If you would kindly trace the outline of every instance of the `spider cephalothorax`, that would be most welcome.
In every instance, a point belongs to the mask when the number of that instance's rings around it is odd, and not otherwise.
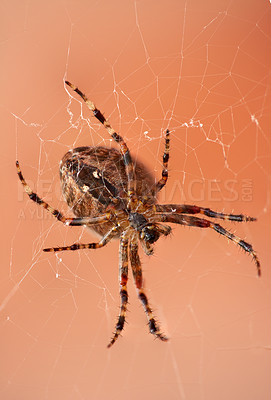
[[[194,214],[201,214],[208,217],[233,221],[254,221],[255,218],[240,215],[219,213],[209,209],[193,205],[167,204],[163,205],[157,204],[157,194],[165,185],[168,178],[169,138],[170,132],[166,129],[162,176],[157,183],[145,166],[132,158],[129,149],[121,136],[115,132],[103,115],[95,106],[77,87],[66,81],[67,85],[80,95],[94,115],[105,127],[110,135],[119,146],[119,150],[100,146],[94,147],[79,147],[66,152],[60,164],[60,176],[63,194],[67,203],[77,218],[67,218],[60,212],[53,208],[32,191],[24,179],[20,169],[18,161],[16,162],[18,175],[30,199],[37,203],[49,211],[60,221],[69,226],[85,226],[93,230],[101,236],[100,242],[81,244],[76,243],[70,246],[47,248],[43,251],[50,252],[84,249],[95,249],[105,246],[112,238],[120,238],[119,275],[121,306],[114,334],[108,346],[112,346],[122,331],[124,326],[128,300],[127,284],[128,278],[128,263],[130,263],[139,298],[142,303],[147,316],[150,332],[165,342],[168,338],[162,334],[149,305],[143,286],[142,270],[138,250],[138,240],[146,254],[150,255],[153,251],[153,244],[162,236],[167,236],[171,231],[171,227],[163,223],[172,223],[203,228],[210,228],[231,240],[252,255],[257,267],[258,275],[260,275],[260,264],[256,254],[251,245],[228,231],[218,224],[206,219],[194,216]]]

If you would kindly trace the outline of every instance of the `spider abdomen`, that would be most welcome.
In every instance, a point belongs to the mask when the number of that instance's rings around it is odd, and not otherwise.
[[[127,205],[127,190],[128,182],[125,167],[121,153],[117,149],[98,146],[100,147],[78,147],[67,152],[64,156],[60,164],[60,176],[63,194],[68,205],[77,217],[96,217],[104,213],[109,209],[121,210],[125,210]],[[155,181],[153,175],[140,163],[134,161],[135,168],[136,190],[136,195],[146,206],[150,206],[156,202],[155,193]],[[111,220],[102,224],[96,225],[92,225],[91,228],[100,235],[104,235],[113,225]]]

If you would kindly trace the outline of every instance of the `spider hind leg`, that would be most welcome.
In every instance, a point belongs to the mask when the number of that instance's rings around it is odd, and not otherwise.
[[[95,105],[80,89],[68,81],[66,79],[65,83],[83,99],[87,106],[93,114],[96,119],[104,126],[113,140],[118,143],[125,167],[128,181],[127,186],[127,190],[129,199],[127,209],[134,209],[137,198],[136,199],[135,186],[135,181],[134,166],[131,157],[129,149],[127,145],[123,139],[111,126],[109,122],[101,112]]]
[[[169,129],[166,130],[165,139],[165,146],[163,156],[163,163],[162,176],[160,180],[156,183],[156,192],[158,192],[166,185],[168,178],[168,163],[169,159],[170,141],[170,133]]]
[[[101,239],[99,242],[89,243],[85,244],[75,243],[69,246],[54,247],[48,248],[44,248],[43,251],[46,252],[57,252],[70,250],[72,251],[86,249],[97,249],[105,246],[117,233],[117,229],[118,228],[114,227],[106,233]]]

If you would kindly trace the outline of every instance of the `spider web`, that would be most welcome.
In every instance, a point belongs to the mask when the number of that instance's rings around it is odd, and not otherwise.
[[[0,314],[1,318],[1,399],[136,399],[140,398],[171,399],[269,399],[271,387],[268,372],[271,368],[270,317],[270,165],[271,43],[270,4],[269,0],[247,1],[173,1],[81,1],[64,0],[51,2],[16,1],[2,4],[3,28],[1,32],[2,60],[2,119],[4,123],[2,160],[2,253]],[[242,224],[222,222],[223,226],[252,244],[261,261],[263,276],[258,280],[255,266],[250,257],[213,231],[174,226],[172,236],[156,243],[154,257],[148,257],[141,253],[146,291],[163,330],[171,339],[165,344],[153,339],[148,332],[145,316],[137,299],[131,278],[128,285],[130,304],[124,334],[110,350],[105,348],[113,331],[119,305],[118,286],[118,242],[111,242],[102,250],[44,254],[41,248],[96,240],[95,236],[81,228],[67,228],[28,199],[16,177],[15,159],[19,159],[25,178],[33,189],[51,205],[72,216],[60,194],[58,164],[64,153],[75,146],[86,145],[114,146],[103,127],[91,116],[85,104],[63,84],[66,78],[74,83],[92,99],[126,141],[132,153],[160,178],[165,128],[171,131],[169,182],[160,194],[160,202],[195,204],[220,211],[242,213],[259,218],[257,222]]]

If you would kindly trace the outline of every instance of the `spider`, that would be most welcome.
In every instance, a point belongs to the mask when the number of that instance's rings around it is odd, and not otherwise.
[[[78,147],[71,150],[66,153],[60,163],[60,177],[64,198],[76,217],[72,218],[67,218],[59,211],[48,204],[33,192],[23,177],[18,160],[16,163],[18,176],[28,196],[35,202],[51,213],[56,219],[69,226],[85,226],[93,230],[102,237],[98,242],[85,244],[77,243],[63,247],[44,248],[44,252],[57,252],[66,250],[97,249],[103,247],[114,238],[120,238],[119,261],[120,309],[114,332],[108,347],[112,346],[120,335],[124,327],[128,300],[127,284],[128,278],[128,264],[130,263],[137,293],[147,316],[149,329],[151,334],[163,341],[168,341],[167,337],[162,333],[153,313],[143,287],[142,267],[138,253],[138,242],[148,256],[153,253],[153,244],[162,236],[168,236],[171,231],[171,227],[163,223],[171,223],[202,228],[209,228],[226,237],[242,248],[252,256],[256,264],[258,275],[261,273],[259,260],[251,245],[211,220],[194,216],[194,214],[200,214],[211,218],[241,222],[246,221],[256,221],[253,217],[216,212],[208,208],[184,204],[157,204],[157,193],[166,185],[168,178],[168,170],[170,135],[168,128],[165,133],[165,145],[162,162],[163,166],[161,177],[157,182],[144,165],[133,158],[123,138],[114,130],[101,112],[76,86],[67,81],[67,85],[81,97],[93,114],[104,126],[111,137],[118,145],[119,149],[98,146],[92,147]]]

